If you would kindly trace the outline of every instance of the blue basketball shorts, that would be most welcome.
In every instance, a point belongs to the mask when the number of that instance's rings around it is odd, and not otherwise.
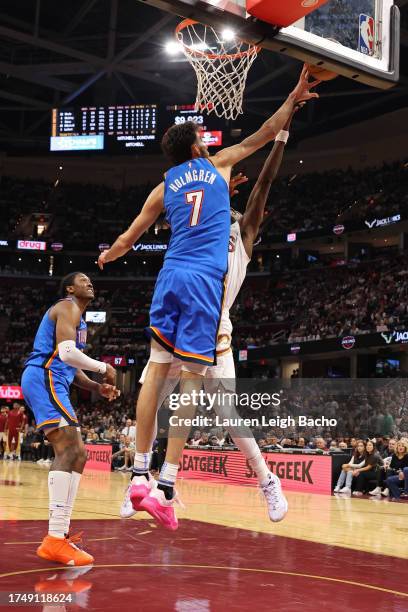
[[[34,415],[36,423],[37,429],[59,428],[61,419],[64,419],[68,425],[78,427],[78,420],[71,404],[69,390],[70,392],[68,381],[50,370],[35,366],[27,366],[23,373],[21,382],[24,398]]]
[[[182,360],[210,366],[216,362],[216,340],[221,314],[224,292],[224,277],[211,276],[203,272],[192,269],[182,268],[165,267],[160,271],[156,284],[150,311],[150,325],[146,331],[152,337],[162,346],[176,357]]]

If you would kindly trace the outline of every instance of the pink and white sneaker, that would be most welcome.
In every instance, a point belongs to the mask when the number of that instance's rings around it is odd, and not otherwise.
[[[178,527],[178,522],[174,508],[175,501],[184,508],[176,493],[172,500],[167,500],[162,489],[155,488],[150,490],[149,495],[143,498],[139,504],[139,509],[147,512],[161,524],[165,528],[174,532]]]
[[[134,511],[135,512],[141,509],[140,504],[143,499],[153,490],[157,487],[156,481],[152,478],[148,479],[144,476],[134,476],[130,484],[128,493],[130,502]]]

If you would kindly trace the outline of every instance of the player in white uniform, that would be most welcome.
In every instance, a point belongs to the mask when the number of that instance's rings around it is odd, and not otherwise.
[[[251,259],[254,243],[264,216],[265,207],[270,188],[278,173],[282,161],[284,148],[289,135],[288,131],[292,116],[284,129],[277,136],[273,149],[267,159],[249,198],[243,215],[231,209],[232,222],[230,232],[228,266],[224,302],[217,339],[217,365],[208,368],[204,380],[204,385],[207,392],[215,392],[221,383],[226,390],[235,391],[235,366],[231,347],[232,325],[230,317],[230,310],[239,292],[245,278],[248,264]],[[281,490],[279,478],[270,471],[252,434],[249,429],[229,427],[228,430],[237,446],[245,456],[258,478],[261,489],[266,498],[270,520],[276,522],[282,520],[286,514],[288,506],[287,501]],[[145,476],[132,475],[131,482],[128,487],[120,511],[120,516],[125,519],[135,514],[131,500],[133,487],[146,486],[154,490],[155,482],[152,477],[147,481]],[[182,361],[174,357],[158,400],[158,408],[174,390],[180,380]],[[214,411],[224,418],[238,416],[234,407],[228,408],[214,406]],[[248,179],[239,175],[232,181],[231,192],[235,194],[235,187]],[[143,385],[148,363],[142,374],[139,382]]]

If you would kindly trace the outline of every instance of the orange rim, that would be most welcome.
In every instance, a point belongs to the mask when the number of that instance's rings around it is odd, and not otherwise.
[[[186,52],[192,56],[201,57],[205,57],[209,59],[231,59],[229,60],[238,59],[246,56],[257,55],[262,48],[242,40],[251,47],[248,48],[250,49],[232,54],[221,54],[211,53],[194,49],[186,45],[179,37],[180,32],[189,27],[196,24],[200,24],[200,22],[190,19],[186,19],[179,23],[175,30],[176,37],[179,43],[182,44]]]

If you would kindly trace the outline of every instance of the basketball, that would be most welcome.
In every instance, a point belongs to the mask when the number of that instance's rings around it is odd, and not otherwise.
[[[324,81],[329,81],[335,79],[340,75],[332,71],[328,70],[322,66],[319,66],[308,64],[308,68],[310,75],[319,80]]]

